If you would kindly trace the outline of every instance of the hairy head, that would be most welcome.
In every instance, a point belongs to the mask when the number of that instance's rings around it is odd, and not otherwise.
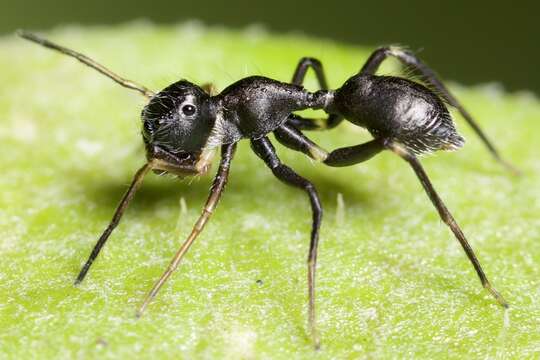
[[[170,85],[155,95],[145,107],[142,112],[143,128],[143,135],[145,142],[151,145],[160,147],[164,150],[175,154],[185,152],[200,152],[204,146],[214,124],[215,118],[212,114],[212,108],[209,96],[199,87],[185,80],[181,80]]]

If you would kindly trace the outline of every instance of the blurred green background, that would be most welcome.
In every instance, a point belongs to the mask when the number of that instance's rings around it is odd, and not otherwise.
[[[68,0],[52,1],[22,0],[3,3],[0,25],[0,33],[11,33],[15,28],[46,29],[62,24],[113,24],[138,19],[146,19],[158,23],[172,23],[193,19],[198,19],[209,25],[224,25],[233,29],[252,24],[261,24],[270,30],[281,32],[297,31],[302,33],[335,39],[347,43],[372,46],[396,43],[409,46],[412,50],[421,51],[421,57],[444,77],[465,84],[498,82],[511,91],[528,89],[540,94],[540,72],[537,68],[540,63],[539,21],[540,3],[536,1],[505,2],[456,0],[443,2],[428,0],[404,1],[326,1],[312,0],[286,1],[282,0],[264,1],[235,0],[223,1],[190,1],[158,0],[139,2],[125,0],[117,1],[105,1],[101,0],[81,2]]]

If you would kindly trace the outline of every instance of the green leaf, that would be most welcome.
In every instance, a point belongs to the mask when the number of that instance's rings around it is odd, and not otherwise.
[[[319,255],[317,298],[322,350],[314,352],[307,329],[306,263],[311,215],[306,195],[277,181],[244,141],[240,144],[227,189],[217,211],[176,272],[139,321],[134,318],[136,308],[191,229],[206,198],[211,177],[182,181],[169,177],[149,176],[83,284],[73,287],[74,278],[112,214],[134,171],[144,163],[139,116],[145,99],[66,57],[11,36],[0,39],[0,160],[3,170],[0,182],[0,357],[7,358],[313,358],[536,358],[540,351],[540,235],[540,164],[537,156],[540,130],[540,102],[529,93],[507,94],[494,84],[468,88],[450,86],[508,159],[524,171],[523,177],[512,176],[496,163],[457,113],[455,117],[460,132],[468,139],[466,146],[457,153],[440,153],[423,159],[427,172],[469,239],[493,284],[512,305],[506,313],[480,285],[473,269],[453,235],[441,221],[408,165],[388,152],[355,167],[334,169],[313,163],[300,154],[278,147],[281,159],[317,185],[325,210]],[[195,23],[164,27],[136,23],[119,27],[63,28],[47,33],[47,37],[86,54],[128,78],[157,90],[182,77],[198,83],[213,81],[219,89],[246,75],[260,74],[288,82],[300,56],[315,56],[324,63],[331,86],[336,87],[360,68],[372,49],[352,47],[296,35],[271,35],[256,27],[240,31],[204,27]],[[366,131],[346,123],[333,131],[309,134],[327,150],[369,140]],[[306,87],[316,89],[311,72]],[[390,63],[383,72],[393,72],[397,69]]]

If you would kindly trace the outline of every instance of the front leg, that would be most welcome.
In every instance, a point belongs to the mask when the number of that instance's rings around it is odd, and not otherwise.
[[[181,246],[166,270],[147,295],[137,313],[137,317],[141,316],[151,301],[157,294],[162,287],[179,265],[183,257],[197,237],[201,232],[215,209],[227,182],[229,173],[230,166],[236,147],[236,143],[223,145],[220,165],[211,187],[209,196],[203,209],[202,213],[193,228],[189,236]]]
[[[156,146],[147,150],[148,163],[138,170],[133,179],[131,184],[121,200],[110,222],[96,243],[89,257],[79,273],[75,281],[76,285],[82,282],[94,261],[109,238],[113,231],[119,224],[124,213],[142,182],[146,174],[151,170],[159,174],[170,173],[180,177],[205,174],[208,170],[210,166],[210,162],[213,151],[203,151],[197,154],[185,154],[180,157],[164,150]]]
[[[302,189],[308,194],[310,201],[313,215],[312,224],[311,238],[308,259],[308,282],[309,304],[309,326],[316,349],[319,347],[319,339],[316,324],[315,301],[315,275],[317,260],[317,252],[320,226],[323,212],[319,197],[313,184],[299,175],[289,167],[281,163],[277,155],[273,146],[266,136],[256,140],[252,138],[251,145],[253,150],[266,164],[277,178],[288,185]]]
[[[89,257],[80,271],[75,281],[75,285],[80,284],[84,279],[91,266],[97,257],[113,231],[118,225],[124,213],[139,187],[140,187],[145,176],[150,170],[154,168],[154,162],[151,160],[138,170],[134,177],[128,189],[122,198],[114,213],[113,217],[95,245]]]

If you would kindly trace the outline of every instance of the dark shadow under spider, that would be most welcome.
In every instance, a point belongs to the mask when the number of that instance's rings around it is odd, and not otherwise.
[[[445,102],[458,110],[480,138],[494,158],[512,172],[517,173],[516,169],[502,159],[495,147],[473,119],[431,70],[412,53],[398,47],[381,47],[373,53],[359,72],[351,77],[338,89],[329,91],[321,62],[312,58],[304,58],[300,60],[290,84],[258,76],[252,76],[237,81],[218,94],[210,84],[200,87],[185,80],[181,80],[156,93],[134,82],[124,79],[84,55],[53,43],[28,32],[20,31],[19,35],[26,39],[73,57],[125,87],[138,91],[150,100],[142,112],[143,128],[142,132],[148,162],[138,170],[115,212],[112,220],[101,236],[76,279],[76,285],[82,281],[111,233],[118,224],[126,208],[148,172],[169,173],[182,177],[205,174],[209,169],[215,149],[221,146],[221,161],[204,208],[191,233],[176,254],[168,267],[146,297],[136,315],[140,317],[148,305],[178,266],[182,258],[206,224],[216,207],[227,181],[230,167],[238,140],[249,139],[254,153],[262,159],[276,177],[286,184],[303,190],[309,198],[313,218],[308,260],[309,327],[315,346],[319,346],[315,308],[315,276],[322,207],[314,185],[280,161],[267,135],[273,133],[278,141],[290,149],[301,152],[315,160],[334,167],[348,166],[364,162],[384,150],[392,151],[410,165],[440,216],[457,238],[477,273],[484,288],[505,308],[509,305],[489,282],[479,262],[461,229],[437,193],[416,155],[441,150],[455,150],[463,145],[464,140],[456,131]],[[337,127],[344,119],[369,131],[374,139],[362,144],[326,151],[305,136],[301,130],[322,130]],[[421,75],[426,86],[404,78],[375,75],[380,63],[389,56],[394,57]],[[314,69],[321,90],[311,93],[301,86],[308,68]],[[324,119],[303,118],[293,112],[306,109],[321,109],[329,115]]]

